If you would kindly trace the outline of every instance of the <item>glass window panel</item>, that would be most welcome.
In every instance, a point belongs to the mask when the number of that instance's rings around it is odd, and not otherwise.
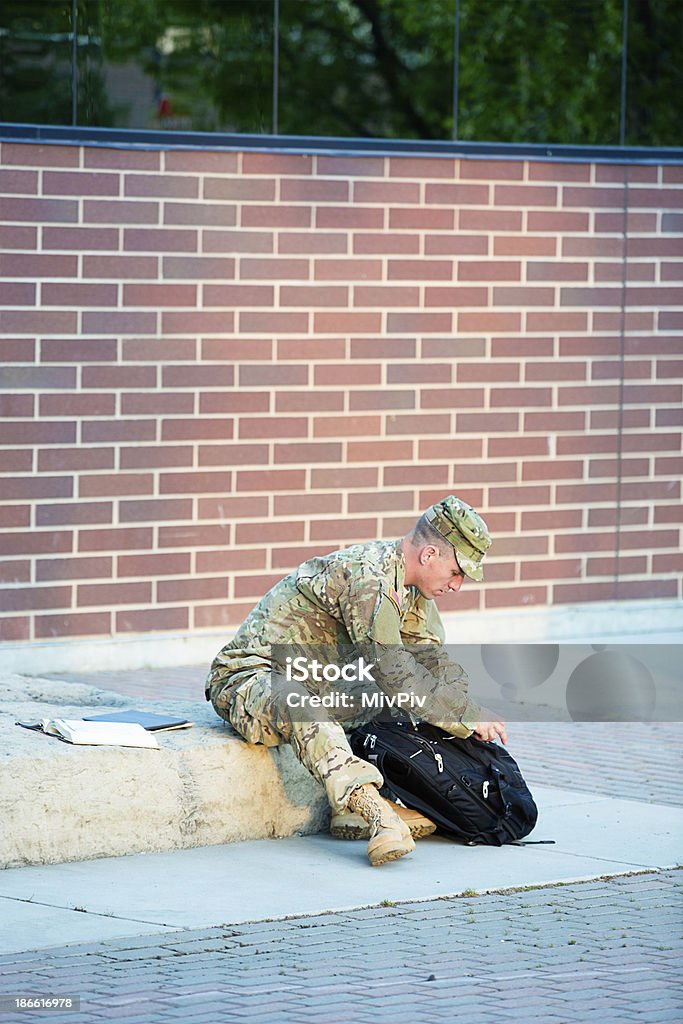
[[[269,134],[273,124],[274,0],[77,0],[76,94],[78,124],[162,130],[194,130]],[[453,136],[453,42],[457,0],[280,0],[278,126],[280,134],[446,140]],[[458,138],[471,141],[598,145],[619,144],[623,0],[460,0]],[[72,123],[72,0],[2,0],[0,7],[0,120],[51,124]],[[683,136],[679,97],[683,94],[683,3],[679,0],[629,0],[629,51],[627,85],[626,144],[680,146]]]
[[[52,0],[2,0],[0,7],[0,120],[19,123],[70,124],[72,119],[71,52],[71,3]]]
[[[416,4],[411,0],[339,0],[335,3],[302,3],[297,0],[280,0],[280,126],[282,133],[369,137],[440,139],[450,137],[453,15],[453,0],[434,0],[427,4]]]
[[[541,0],[461,0],[459,134],[462,139],[506,142],[582,144],[617,144],[619,127],[622,0]]]
[[[641,146],[681,146],[683,142],[683,2],[679,0],[631,0],[629,15],[629,55],[627,72],[626,119],[625,144]]]
[[[77,52],[77,95],[78,99],[76,117],[78,125],[88,126],[113,127],[118,125],[115,98],[108,87],[105,71],[104,46],[105,42],[103,36],[105,7],[101,0],[78,0],[76,6]]]
[[[153,129],[263,133],[270,131],[272,115],[272,86],[273,0],[104,0],[95,0],[102,12],[104,72],[107,94],[119,126]]]

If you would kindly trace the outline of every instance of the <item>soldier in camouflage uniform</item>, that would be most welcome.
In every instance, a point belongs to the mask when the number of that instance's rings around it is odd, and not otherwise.
[[[445,591],[458,591],[465,577],[483,580],[483,560],[491,542],[485,522],[468,504],[451,495],[425,512],[410,535],[400,540],[364,543],[304,562],[263,597],[229,643],[214,658],[206,683],[206,700],[249,742],[274,746],[288,741],[301,762],[325,789],[334,816],[356,812],[370,825],[369,859],[374,866],[399,857],[415,848],[407,825],[377,793],[384,780],[375,766],[353,755],[342,725],[331,716],[294,714],[274,681],[272,645],[360,645],[370,653],[379,670],[378,686],[387,693],[403,689],[420,690],[421,680],[428,698],[419,716],[459,736],[474,733],[481,739],[505,738],[503,722],[480,722],[481,710],[467,698],[467,678],[463,670],[434,647],[440,666],[441,686],[434,689],[434,676],[421,667],[405,645],[442,645],[446,634],[433,599]]]

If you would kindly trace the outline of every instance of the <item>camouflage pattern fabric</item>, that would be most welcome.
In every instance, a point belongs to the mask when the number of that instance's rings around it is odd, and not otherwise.
[[[232,640],[216,655],[207,678],[205,694],[216,710],[248,741],[272,745],[289,741],[303,764],[324,784],[334,811],[344,809],[342,801],[354,776],[356,785],[378,780],[374,766],[353,757],[342,728],[337,723],[320,721],[297,724],[281,701],[274,699],[271,675],[271,646],[286,644],[360,645],[367,650],[381,670],[376,682],[382,690],[392,694],[403,688],[429,696],[420,717],[457,735],[468,735],[480,717],[480,708],[467,698],[467,676],[459,665],[451,662],[438,647],[446,637],[437,608],[414,588],[404,586],[405,564],[400,540],[367,542],[307,561],[272,588],[255,607]],[[421,666],[405,647],[414,644],[434,645],[438,684],[435,688],[435,675]]]

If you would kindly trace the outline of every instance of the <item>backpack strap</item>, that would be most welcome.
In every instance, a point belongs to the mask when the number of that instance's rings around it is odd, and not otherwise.
[[[513,846],[540,845],[555,845],[557,841],[551,840],[538,840],[534,841],[528,840],[517,840],[506,844]]]

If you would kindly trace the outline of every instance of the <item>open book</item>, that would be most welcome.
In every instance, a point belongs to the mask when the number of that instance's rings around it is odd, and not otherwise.
[[[110,745],[159,749],[159,744],[155,736],[136,723],[110,722],[95,722],[83,720],[53,719],[42,719],[32,722],[17,722],[18,725],[54,736],[69,743],[81,745]]]

